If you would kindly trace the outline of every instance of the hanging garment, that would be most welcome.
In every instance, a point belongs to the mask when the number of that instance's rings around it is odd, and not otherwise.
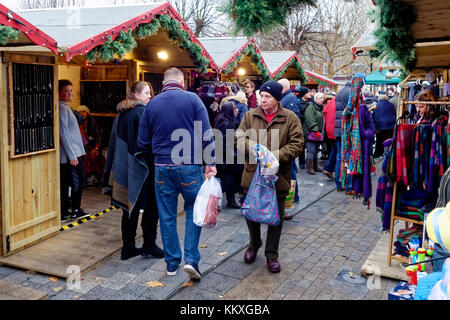
[[[414,134],[414,129],[417,125],[405,124],[400,124],[398,127],[398,134],[396,144],[396,176],[397,182],[403,182],[404,186],[408,186],[410,181],[412,181],[412,169],[413,157],[410,155],[413,154]]]
[[[355,175],[353,177],[353,181],[352,188],[355,194],[363,195],[365,202],[370,206],[370,202],[368,202],[372,194],[371,171],[372,162],[371,160],[373,143],[374,143],[375,136],[372,125],[371,116],[369,111],[366,105],[362,104],[359,108],[358,124],[359,128],[361,145],[361,156],[362,170],[361,174]]]
[[[341,179],[342,187],[345,188],[348,176],[362,174],[362,163],[361,140],[359,129],[359,107],[362,102],[361,88],[364,83],[364,75],[358,72],[352,79],[352,86],[350,95],[347,106],[343,112],[342,127],[343,131],[342,136],[342,144]]]
[[[377,210],[380,214],[382,225],[383,231],[390,230],[390,225],[391,213],[393,193],[393,186],[392,179],[388,178],[387,173],[388,165],[392,156],[394,150],[395,149],[391,148],[384,160],[381,167],[381,174],[378,180],[376,198],[376,204]]]

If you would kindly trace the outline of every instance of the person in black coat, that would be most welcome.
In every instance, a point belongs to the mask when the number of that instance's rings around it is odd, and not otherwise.
[[[224,164],[217,164],[217,177],[221,179],[222,191],[226,192],[227,202],[227,208],[239,209],[240,205],[236,203],[235,196],[237,189],[237,185],[240,180],[242,172],[242,165],[237,164],[237,154],[234,148],[234,135],[229,135],[228,140],[231,139],[227,144],[227,130],[236,130],[238,124],[237,117],[238,111],[234,102],[228,101],[223,104],[221,109],[214,122],[214,128],[221,132],[223,139],[223,154]],[[227,155],[228,152],[233,152],[233,163],[226,163]]]
[[[308,87],[305,87],[299,85],[295,87],[295,91],[297,95],[298,100],[299,114],[302,126],[304,129],[305,124],[304,113],[306,109],[307,104],[311,101],[312,96],[310,91]],[[305,169],[306,163],[306,148],[304,148],[299,156],[299,165],[300,169]]]
[[[117,114],[110,139],[104,177],[104,183],[111,194],[113,204],[122,208],[123,213],[121,226],[123,245],[120,259],[125,260],[138,255],[147,258],[151,256],[158,258],[164,258],[163,250],[156,245],[158,217],[158,212],[154,187],[154,174],[155,168],[150,159],[142,159],[148,168],[148,176],[140,187],[128,185],[128,189],[116,183],[116,177],[125,177],[130,183],[130,163],[118,163],[124,156],[119,154],[128,152],[128,159],[135,159],[138,152],[138,139],[139,127],[146,105],[152,97],[150,86],[147,82],[140,81],[133,84],[129,91],[128,98],[117,105]],[[142,211],[142,219],[141,223],[144,241],[142,248],[135,248],[135,240],[139,216]],[[134,205],[130,208],[129,194],[133,194],[132,197],[137,199]],[[123,145],[123,149],[119,148]]]

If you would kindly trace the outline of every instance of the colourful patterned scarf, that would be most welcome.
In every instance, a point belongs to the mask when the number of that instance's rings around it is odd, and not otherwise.
[[[359,126],[359,107],[362,102],[362,98],[361,89],[364,84],[364,74],[358,73],[352,77],[352,88],[348,103],[343,112],[342,127],[343,132],[342,135],[342,151],[341,174],[341,179],[342,187],[345,188],[346,182],[349,176],[362,174],[362,154],[360,133]]]

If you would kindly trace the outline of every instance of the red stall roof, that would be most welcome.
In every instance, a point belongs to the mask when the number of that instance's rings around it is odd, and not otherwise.
[[[218,70],[218,67],[208,52],[182,18],[170,4],[171,3],[167,2],[162,4],[158,3],[134,5],[91,7],[56,9],[27,10],[20,13],[54,36],[58,41],[59,46],[66,51],[66,60],[69,61],[75,56],[80,55],[84,55],[96,47],[106,42],[109,35],[113,41],[123,30],[134,29],[140,25],[150,23],[156,15],[168,14],[173,18],[179,21],[183,29],[189,33],[191,41],[199,45],[202,49],[202,55],[209,59],[211,68]]]
[[[6,26],[13,28],[20,31],[33,43],[39,46],[47,48],[56,54],[57,52],[57,41],[45,33],[41,30],[37,28],[29,22],[0,3],[0,24]]]

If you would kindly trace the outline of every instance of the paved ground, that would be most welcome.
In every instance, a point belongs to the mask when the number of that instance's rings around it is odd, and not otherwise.
[[[270,274],[267,269],[262,249],[253,265],[243,263],[243,255],[248,243],[248,230],[244,219],[237,210],[224,209],[220,213],[216,229],[202,229],[200,243],[202,280],[192,284],[180,266],[177,276],[171,277],[165,275],[165,265],[164,260],[135,258],[121,262],[119,253],[102,265],[82,277],[80,288],[68,288],[66,281],[53,279],[45,275],[30,274],[18,269],[0,266],[0,279],[49,292],[50,299],[88,300],[101,299],[139,300],[186,299],[191,300],[230,299],[386,299],[388,290],[398,282],[384,278],[373,283],[379,284],[379,289],[369,290],[366,284],[367,280],[358,276],[362,265],[381,235],[379,216],[373,206],[369,211],[362,206],[362,200],[353,199],[345,194],[336,192],[334,183],[322,174],[311,176],[300,170],[299,175],[299,192],[301,201],[287,211],[296,215],[293,220],[284,222],[280,246],[281,274]],[[178,217],[178,229],[182,245],[184,232],[184,217]],[[154,284],[162,283],[162,287],[150,287]],[[263,239],[265,239],[265,227],[263,227]],[[349,276],[349,272],[354,272],[353,278]]]

